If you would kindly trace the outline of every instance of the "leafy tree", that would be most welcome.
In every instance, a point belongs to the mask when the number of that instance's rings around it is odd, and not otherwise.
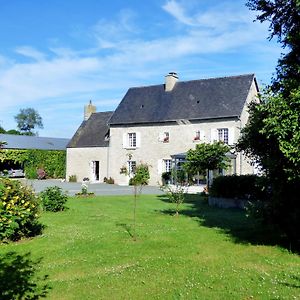
[[[171,202],[175,204],[175,216],[179,216],[179,212],[180,206],[184,201],[184,194],[186,193],[186,189],[184,185],[182,184],[177,184],[174,186],[165,185],[167,186],[161,186],[161,190],[165,192],[166,194],[166,195],[170,201]]]
[[[201,174],[205,175],[207,171],[207,175],[209,170],[220,169],[218,168],[224,169],[228,167],[228,163],[229,159],[226,155],[230,150],[229,146],[221,142],[216,142],[212,144],[205,143],[197,144],[195,150],[191,149],[187,152],[186,161],[184,165],[184,169],[191,175]],[[208,182],[209,184],[209,177]]]
[[[300,71],[299,67],[300,57],[300,45],[299,41],[300,37],[300,0],[249,0],[246,5],[252,10],[260,12],[260,15],[257,16],[257,20],[261,22],[270,21],[269,29],[270,33],[269,38],[277,37],[279,43],[281,43],[283,48],[287,49],[286,53],[282,55],[278,62],[278,65],[276,71],[278,77],[273,79],[272,89],[275,91],[289,91],[299,86],[300,78]]]
[[[279,60],[276,72],[276,76],[268,90],[262,93],[260,104],[251,104],[250,109],[250,118],[247,126],[243,129],[241,138],[238,144],[238,150],[243,151],[257,160],[265,171],[268,179],[271,192],[271,197],[260,210],[264,220],[274,225],[283,232],[296,247],[300,247],[300,236],[299,232],[300,224],[300,203],[298,195],[298,191],[300,184],[300,153],[299,149],[300,141],[300,0],[275,0],[271,1],[263,0],[253,0],[246,3],[251,9],[261,12],[256,19],[262,22],[269,20],[270,38],[277,36],[279,41],[286,50]]]
[[[11,130],[6,131],[6,134],[18,135],[22,135],[23,134],[19,131],[14,129],[9,129]]]
[[[148,182],[150,178],[149,170],[149,166],[147,164],[141,163],[136,166],[135,172],[134,176],[130,179],[131,183],[134,187],[134,209],[133,214],[134,228],[133,239],[136,240],[136,215],[137,199],[140,195],[142,191],[142,187],[148,184]]]
[[[42,130],[43,126],[42,119],[38,112],[32,108],[28,108],[24,109],[21,109],[18,115],[14,116],[17,123],[17,126],[21,132],[27,135],[35,135],[33,131],[36,127],[41,128]]]
[[[6,131],[1,125],[0,127],[0,134],[5,134],[6,132]]]

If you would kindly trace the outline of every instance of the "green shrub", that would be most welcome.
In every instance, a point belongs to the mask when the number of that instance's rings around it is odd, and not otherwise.
[[[114,184],[114,179],[112,177],[106,178],[108,177],[104,177],[103,182],[104,180],[104,183],[110,184]]]
[[[54,187],[49,187],[40,193],[40,197],[42,202],[43,209],[46,211],[53,211],[51,212],[63,211],[65,208],[65,203],[67,202],[68,198],[68,197],[65,192],[63,192],[61,188],[57,186],[52,186]]]
[[[212,184],[210,191],[210,196],[229,198],[243,199],[254,200],[262,200],[267,199],[268,195],[267,181],[265,177],[254,175],[229,175],[227,176],[222,176],[215,178]]]
[[[23,237],[27,237],[34,236],[42,232],[42,226],[38,221],[40,204],[39,199],[30,188],[22,186],[19,181],[5,178],[0,178],[0,241],[9,240],[18,240]]]
[[[69,182],[77,182],[77,176],[75,175],[70,175],[69,178]]]
[[[37,179],[37,175],[38,177],[36,167],[27,167],[25,171],[25,175],[27,179]]]

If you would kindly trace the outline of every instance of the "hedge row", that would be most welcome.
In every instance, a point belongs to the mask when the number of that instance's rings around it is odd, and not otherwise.
[[[215,178],[212,185],[210,189],[210,195],[216,197],[220,197],[237,199],[258,200],[262,200],[267,199],[268,195],[268,185],[267,180],[264,176],[250,175],[229,175],[227,176],[222,176]]]

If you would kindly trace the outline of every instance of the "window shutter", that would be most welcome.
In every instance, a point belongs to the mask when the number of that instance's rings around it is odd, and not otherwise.
[[[123,148],[128,148],[128,137],[127,133],[123,133]]]
[[[139,148],[140,148],[141,144],[141,136],[140,132],[136,132],[136,147]]]
[[[159,133],[159,135],[158,139],[161,143],[164,139],[164,133],[163,132]]]
[[[159,175],[161,175],[163,172],[163,160],[161,159],[159,160],[158,161],[157,170]]]
[[[228,143],[229,145],[233,145],[235,140],[234,133],[234,128],[232,127],[230,128],[228,128]]]
[[[200,130],[200,140],[203,141],[205,140],[205,134],[204,130]]]
[[[218,133],[217,129],[211,129],[211,137],[210,142],[213,143],[214,141],[218,141]]]

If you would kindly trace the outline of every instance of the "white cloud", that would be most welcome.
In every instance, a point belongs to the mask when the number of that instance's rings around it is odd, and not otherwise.
[[[28,46],[24,46],[20,47],[17,47],[15,50],[15,52],[26,57],[31,58],[37,61],[40,61],[45,60],[46,56],[41,52],[37,50],[32,47]]]
[[[168,0],[164,6],[163,4],[163,9],[174,17],[180,22],[187,25],[193,26],[198,25],[194,22],[193,18],[188,17],[186,14],[184,9],[177,1],[173,0]]]

